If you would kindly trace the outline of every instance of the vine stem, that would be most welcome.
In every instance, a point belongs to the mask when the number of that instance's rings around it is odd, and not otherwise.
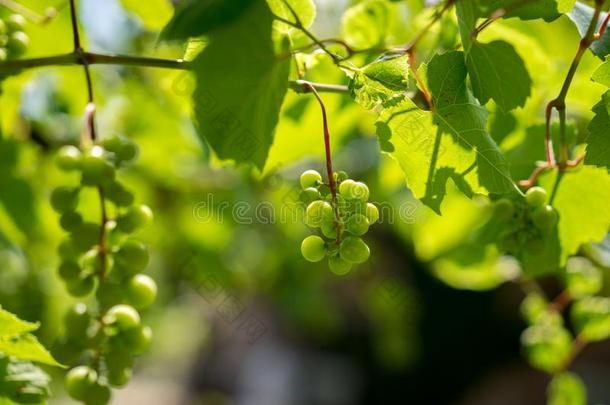
[[[323,120],[324,140],[326,164],[328,183],[330,189],[334,214],[335,216],[336,238],[336,243],[340,244],[340,229],[339,212],[337,204],[337,191],[336,182],[334,177],[330,139],[330,133],[329,131],[327,114],[325,105],[320,95],[314,86],[313,86],[308,82],[303,81],[303,83],[316,98],[320,106]]]
[[[85,111],[85,123],[88,139],[82,138],[81,141],[82,144],[95,142],[97,138],[96,131],[95,115],[96,109],[91,73],[88,60],[85,56],[86,54],[82,47],[79,31],[76,6],[75,5],[75,0],[70,0],[70,11],[74,48],[72,55],[77,58],[76,62],[82,65],[85,78],[88,98],[88,102]],[[107,269],[106,225],[108,221],[108,217],[106,208],[104,191],[102,187],[97,187],[100,203],[101,219],[99,241],[99,248],[100,266],[99,277],[102,281],[105,277]]]

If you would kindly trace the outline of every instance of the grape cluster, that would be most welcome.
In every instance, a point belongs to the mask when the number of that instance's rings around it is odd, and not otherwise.
[[[82,150],[74,146],[63,146],[56,155],[56,164],[63,171],[80,173],[80,184],[76,187],[60,186],[51,193],[51,205],[60,215],[60,225],[69,235],[59,246],[60,263],[58,273],[72,296],[83,297],[95,293],[94,305],[79,303],[69,310],[65,317],[66,335],[57,342],[54,353],[61,362],[71,365],[84,364],[71,369],[66,378],[66,389],[70,396],[89,405],[106,404],[110,399],[112,387],[121,387],[128,383],[131,376],[134,356],[142,354],[152,342],[151,328],[142,324],[139,311],[153,304],[157,294],[157,287],[153,279],[142,273],[149,261],[148,247],[130,235],[152,221],[152,211],[146,205],[134,205],[135,197],[116,177],[117,170],[137,157],[137,146],[126,138],[113,136]],[[99,222],[88,220],[78,210],[80,195],[92,188],[100,197],[105,213]],[[115,215],[109,216],[107,211],[111,206]]]
[[[10,59],[16,58],[24,54],[29,45],[29,36],[23,31],[27,20],[20,14],[13,14],[5,19],[0,19],[0,62]]]
[[[378,221],[380,213],[374,204],[368,203],[369,195],[369,190],[366,184],[349,179],[345,172],[334,173],[334,178],[338,191],[335,202],[329,185],[323,183],[321,174],[314,170],[307,170],[300,176],[300,183],[302,188],[301,199],[308,204],[305,215],[305,224],[312,228],[319,229],[322,236],[310,235],[303,240],[301,246],[301,253],[306,260],[317,263],[327,257],[330,269],[335,273],[341,275],[348,273],[354,264],[364,263],[370,256],[370,249],[360,237],[368,232],[370,225]]]
[[[495,202],[494,211],[494,218],[506,224],[505,228],[498,236],[497,244],[501,250],[515,255],[524,250],[530,254],[539,255],[544,252],[548,238],[557,223],[558,216],[553,207],[547,204],[548,197],[546,191],[540,187],[532,187],[525,193],[525,198],[514,201],[507,198],[503,198]]]

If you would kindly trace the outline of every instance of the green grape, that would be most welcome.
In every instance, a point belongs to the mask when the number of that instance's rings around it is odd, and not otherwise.
[[[601,341],[610,338],[610,297],[605,297],[590,296],[577,300],[571,308],[571,316],[572,322],[579,336],[587,341]]]
[[[355,235],[359,236],[363,235],[368,232],[369,226],[369,221],[365,215],[359,214],[354,214],[347,220],[346,227],[347,231]]]
[[[525,349],[525,353],[528,360],[531,365],[536,368],[549,373],[556,372],[563,365],[570,355],[572,340],[570,333],[561,326],[557,326],[542,324],[543,325],[536,324],[525,329],[521,336],[521,342]]]
[[[81,226],[83,222],[81,215],[76,212],[70,211],[62,214],[60,218],[60,224],[63,229],[69,232],[73,232]]]
[[[340,183],[348,179],[349,178],[348,174],[344,171],[339,171],[335,173],[335,180],[339,183]]]
[[[77,363],[82,354],[83,348],[80,343],[63,336],[56,340],[51,348],[51,352],[54,357],[61,363],[67,365],[73,364]]]
[[[120,136],[116,135],[112,135],[105,137],[102,141],[102,145],[104,149],[113,153],[117,153],[121,148],[124,142],[124,141]]]
[[[73,243],[70,239],[66,239],[60,243],[58,247],[58,251],[59,257],[63,260],[69,260],[76,259],[80,253]]]
[[[131,367],[127,367],[115,370],[113,369],[109,370],[107,376],[108,382],[111,386],[119,388],[127,385],[131,379],[133,373]]]
[[[566,285],[570,296],[574,298],[581,298],[599,293],[603,286],[603,276],[601,271],[589,260],[583,257],[572,257],[567,261],[566,268]]]
[[[4,22],[9,32],[19,31],[23,30],[26,24],[26,19],[20,14],[11,14]]]
[[[87,395],[84,401],[85,405],[106,405],[110,401],[111,395],[111,389],[107,385],[97,382],[87,391]]]
[[[80,150],[76,147],[72,145],[66,145],[61,148],[57,153],[55,160],[56,164],[61,170],[68,171],[75,170],[79,169],[81,164],[82,154]]]
[[[97,280],[94,276],[90,275],[89,276],[81,277],[67,281],[66,285],[68,291],[72,296],[77,297],[83,297],[89,295],[95,288]]]
[[[7,46],[8,51],[9,55],[18,56],[22,55],[26,52],[29,45],[30,40],[28,35],[21,31],[16,31],[10,34]]]
[[[105,280],[103,284],[102,282],[96,291],[96,297],[100,305],[104,307],[108,308],[121,303],[123,300],[123,298],[120,284],[107,280]]]
[[[134,274],[146,268],[149,260],[149,256],[148,251],[145,245],[137,240],[129,239],[123,243],[115,255],[116,262],[125,270],[130,274]]]
[[[352,198],[355,199],[360,200],[364,202],[368,201],[369,197],[369,190],[365,183],[359,182],[355,182],[355,183],[351,188]]]
[[[302,188],[305,189],[312,187],[315,187],[322,183],[322,177],[318,171],[312,170],[308,170],[303,172],[300,178],[300,183]]]
[[[301,253],[305,259],[311,262],[318,262],[322,260],[326,255],[327,250],[326,245],[323,239],[318,236],[310,235],[303,240],[301,246]]]
[[[65,281],[73,280],[79,278],[81,275],[82,270],[80,266],[76,262],[72,261],[65,261],[60,264],[58,271],[61,278]]]
[[[85,253],[82,259],[82,265],[85,270],[90,273],[98,273],[102,268],[102,258],[97,248],[93,248]]]
[[[136,308],[141,309],[148,307],[155,301],[157,294],[157,285],[151,277],[143,274],[137,274],[128,281],[125,287],[125,298],[129,304]]]
[[[505,230],[498,235],[497,244],[500,251],[504,252],[513,253],[517,251],[519,247],[519,243],[515,233],[513,231]]]
[[[368,246],[360,238],[356,237],[346,237],[341,243],[339,253],[340,251],[340,257],[348,263],[357,264],[365,262],[370,256],[370,250]]]
[[[495,202],[494,207],[493,214],[496,219],[503,222],[509,221],[513,216],[515,212],[515,208],[513,202],[507,198],[503,198]]]
[[[52,207],[56,212],[61,213],[73,211],[76,209],[79,200],[78,191],[80,190],[65,186],[61,186],[54,189],[51,194],[50,198],[50,202]]]
[[[339,192],[342,197],[348,200],[353,198],[352,188],[355,186],[356,182],[351,179],[347,179],[340,183],[339,188]]]
[[[329,267],[332,272],[338,275],[344,275],[348,273],[352,268],[352,264],[342,259],[339,254],[329,257]]]
[[[522,302],[520,307],[520,311],[525,320],[530,324],[535,324],[540,317],[547,311],[548,303],[546,299],[541,295],[537,293],[531,293],[526,296]]]
[[[372,224],[376,223],[379,219],[379,211],[377,207],[373,204],[371,203],[367,203],[365,210],[365,214],[370,224]]]
[[[82,252],[83,252],[98,244],[100,237],[100,227],[98,224],[90,222],[84,222],[71,233],[71,240],[75,247]]]
[[[131,161],[137,156],[138,152],[138,147],[132,142],[126,139],[121,145],[120,149],[116,153],[117,158],[121,161]]]
[[[539,187],[533,187],[528,189],[525,195],[526,202],[532,207],[535,208],[541,207],[546,204],[548,196],[546,192],[543,188]]]
[[[91,389],[95,384],[97,380],[97,372],[91,368],[86,366],[78,366],[69,371],[66,377],[65,383],[67,392],[74,400],[84,401],[87,397]]]
[[[314,187],[309,187],[300,192],[300,200],[308,204],[312,202],[320,199],[321,197],[320,193],[318,189]]]
[[[118,207],[126,207],[132,205],[135,199],[133,194],[128,190],[119,182],[115,181],[110,183],[106,185],[105,190],[105,197],[112,202]]]
[[[535,226],[540,230],[545,233],[550,232],[554,227],[557,222],[557,214],[555,210],[549,205],[545,205],[535,209],[531,214],[531,219]]]
[[[330,203],[323,201],[319,200],[313,202],[309,204],[306,210],[305,223],[309,226],[313,228],[320,227],[323,222],[327,219],[333,217],[333,209]]]
[[[135,231],[135,230],[144,226],[151,222],[153,218],[153,214],[151,210],[148,206],[144,205],[140,205],[135,207],[131,207],[125,214],[117,218],[117,229],[125,233],[131,233]]]
[[[116,346],[116,347],[113,346],[111,351],[105,353],[104,359],[106,364],[107,369],[110,371],[119,371],[124,369],[133,367],[133,357],[129,351],[123,347]]]
[[[69,309],[66,313],[64,317],[64,321],[68,335],[72,337],[80,337],[85,336],[88,329],[91,323],[92,319],[91,315],[88,310],[87,306],[83,303],[77,303]]]
[[[151,327],[145,326],[140,325],[136,327],[125,331],[121,336],[124,344],[127,350],[131,353],[135,355],[140,355],[148,350],[152,342],[153,335]]]
[[[96,145],[84,154],[81,164],[82,174],[82,184],[90,186],[100,186],[111,182],[115,177],[115,168],[106,160],[105,151],[101,146]]]
[[[115,325],[119,330],[124,331],[129,329],[134,328],[140,325],[140,316],[136,309],[128,305],[120,304],[116,305],[109,309],[104,317],[105,323]]]
[[[330,239],[336,239],[337,233],[337,229],[336,225],[334,221],[326,221],[321,224],[321,231],[324,236]]]

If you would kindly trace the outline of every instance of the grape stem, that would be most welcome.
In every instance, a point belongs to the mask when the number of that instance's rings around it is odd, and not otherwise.
[[[77,12],[75,4],[75,0],[70,0],[70,11],[74,48],[73,54],[78,56],[78,60],[83,67],[84,76],[85,76],[88,100],[85,110],[85,125],[88,138],[82,137],[81,144],[85,145],[96,141],[97,137],[96,132],[95,113],[96,109],[93,88],[92,79],[88,59],[85,57],[86,53],[82,47],[78,25]],[[104,279],[107,271],[106,227],[108,220],[103,187],[97,187],[100,203],[101,221],[100,225],[99,246],[100,270],[98,275],[101,281]]]
[[[335,216],[336,239],[336,243],[339,244],[341,240],[340,237],[341,225],[339,219],[339,213],[337,201],[337,192],[336,181],[333,172],[332,157],[330,141],[330,133],[329,131],[327,114],[325,105],[320,95],[314,86],[313,86],[308,82],[302,81],[306,87],[308,87],[310,92],[314,94],[320,106],[323,120],[324,139],[326,164],[328,183],[330,189],[334,214]]]

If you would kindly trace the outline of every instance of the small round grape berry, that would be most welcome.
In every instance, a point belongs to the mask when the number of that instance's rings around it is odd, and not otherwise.
[[[493,213],[494,217],[500,221],[504,222],[508,221],[513,217],[515,210],[514,203],[513,205],[512,201],[506,198],[503,198],[494,203],[494,207]]]
[[[339,171],[335,173],[335,178],[338,183],[340,183],[348,179],[349,178],[348,174],[344,171]]]
[[[20,14],[11,14],[5,21],[6,26],[10,32],[23,30],[26,24],[26,19]]]
[[[108,404],[111,398],[111,389],[105,384],[101,384],[98,382],[91,387],[87,394],[87,397],[85,401],[85,405],[104,405]]]
[[[124,331],[134,328],[138,327],[140,324],[140,315],[132,306],[120,304],[115,306],[114,306],[108,310],[104,317],[105,323],[115,325],[119,330]]]
[[[9,37],[7,47],[9,55],[14,56],[19,56],[25,53],[29,45],[30,40],[28,35],[21,31],[14,31]]]
[[[340,183],[339,188],[339,192],[342,197],[349,200],[353,198],[352,188],[353,188],[356,183],[356,182],[351,179],[347,179]]]
[[[369,258],[370,254],[370,250],[368,246],[360,238],[356,237],[346,237],[341,243],[339,252],[341,258],[349,263],[356,264],[363,263]]]
[[[321,197],[320,193],[318,189],[314,187],[309,187],[300,192],[300,200],[308,204],[312,202],[320,199]]]
[[[527,191],[525,195],[526,201],[531,207],[536,208],[544,206],[546,204],[548,196],[546,191],[542,188],[537,186],[531,188]]]
[[[309,204],[306,210],[305,223],[309,226],[315,228],[320,227],[323,222],[329,218],[333,218],[333,209],[330,203],[323,201],[319,200],[313,202]]]
[[[64,319],[67,334],[71,337],[81,338],[85,336],[92,320],[91,314],[89,312],[87,306],[83,303],[77,303],[66,312]]]
[[[359,182],[355,182],[353,186],[351,187],[352,199],[355,199],[360,200],[364,202],[368,201],[369,197],[369,191],[368,187],[365,183]]]
[[[63,229],[69,232],[75,231],[75,230],[82,225],[83,221],[81,215],[76,212],[66,212],[61,215],[60,220],[60,224]]]
[[[329,257],[329,267],[332,272],[338,275],[344,275],[348,273],[352,268],[352,264],[342,259],[339,254]]]
[[[61,186],[54,189],[51,194],[50,201],[52,208],[59,213],[74,211],[76,209],[79,200],[78,195],[79,190],[69,187],[65,186]]]
[[[67,375],[65,380],[66,390],[71,397],[76,400],[83,401],[87,398],[89,392],[96,382],[97,378],[97,372],[91,368],[86,366],[79,366],[70,370]]]
[[[120,149],[116,153],[117,158],[121,161],[130,161],[136,158],[138,154],[138,148],[135,143],[128,140],[125,140],[121,145]]]
[[[326,245],[324,241],[320,236],[310,235],[303,240],[301,246],[301,253],[305,259],[311,262],[318,262],[322,260],[326,255],[327,250]]]
[[[57,153],[55,161],[57,166],[64,171],[68,171],[75,170],[79,169],[81,164],[82,154],[80,150],[76,147],[72,145],[66,145],[61,148]]]
[[[122,336],[121,336],[126,347],[132,355],[140,355],[147,351],[152,343],[153,335],[151,327],[145,326],[140,325],[136,327],[125,331]]]
[[[145,245],[137,240],[129,239],[123,243],[115,255],[116,262],[126,271],[130,274],[134,274],[142,270],[147,266],[149,259],[148,251]]]
[[[323,235],[328,238],[331,239],[336,239],[337,235],[337,229],[336,225],[334,221],[326,221],[322,223],[320,228]]]
[[[155,300],[157,295],[157,286],[154,280],[149,276],[142,274],[137,274],[128,281],[127,281],[124,292],[126,301],[136,308],[141,309],[149,307]]]
[[[547,233],[551,231],[557,222],[558,217],[556,212],[551,205],[546,205],[536,208],[531,214],[531,219],[535,226],[540,230],[545,233]]]
[[[99,186],[111,182],[115,177],[115,168],[106,160],[105,151],[101,146],[96,145],[84,154],[81,164],[82,174],[82,184],[90,186]]]
[[[346,227],[347,231],[355,235],[359,236],[363,235],[368,232],[369,226],[369,221],[365,215],[359,214],[354,214],[347,220]]]
[[[86,251],[95,245],[99,242],[100,234],[100,227],[97,223],[89,222],[84,222],[74,230],[71,234],[71,240],[73,244],[76,248],[82,252]]]
[[[131,367],[126,367],[119,369],[113,369],[109,370],[107,376],[108,382],[111,386],[119,388],[127,385],[131,379],[133,373]]]
[[[126,207],[132,205],[135,199],[133,194],[128,190],[120,183],[115,181],[110,183],[106,185],[105,190],[105,197],[119,207]]]
[[[372,224],[376,223],[379,219],[379,211],[377,207],[373,204],[371,203],[367,203],[365,210],[365,214],[370,224]]]
[[[75,297],[83,297],[89,295],[95,288],[97,280],[93,275],[88,275],[90,276],[80,277],[75,279],[69,280],[66,283],[67,289],[70,294]]]
[[[131,233],[137,229],[142,227],[146,225],[152,221],[153,217],[152,210],[148,206],[144,205],[140,205],[135,207],[131,207],[127,212],[127,213],[117,218],[117,228],[121,231],[127,233]]]
[[[82,270],[80,266],[76,262],[72,261],[65,261],[60,264],[58,271],[61,278],[65,281],[73,280],[79,278],[81,275]]]
[[[322,177],[318,171],[312,170],[308,170],[303,172],[300,178],[300,182],[302,189],[306,189],[310,187],[316,187],[322,183]]]

